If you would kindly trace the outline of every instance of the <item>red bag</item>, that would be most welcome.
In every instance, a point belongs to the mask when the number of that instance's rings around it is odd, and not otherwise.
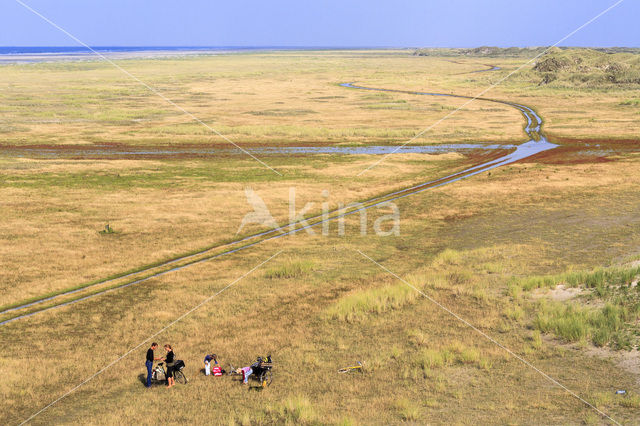
[[[218,365],[214,365],[216,366],[213,366],[212,371],[213,376],[221,376],[223,375],[222,370]]]

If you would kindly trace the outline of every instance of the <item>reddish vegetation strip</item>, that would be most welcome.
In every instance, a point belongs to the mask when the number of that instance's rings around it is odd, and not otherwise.
[[[551,136],[548,140],[559,145],[557,148],[534,155],[523,160],[520,162],[532,163],[555,164],[555,165],[570,164],[601,163],[605,162],[616,161],[617,157],[636,152],[640,152],[640,140],[627,139],[574,138],[555,136]]]
[[[469,165],[473,165],[477,164],[486,163],[498,159],[514,151],[511,149],[496,149],[491,151],[483,150],[473,150],[469,152],[464,154],[466,158]]]
[[[536,154],[520,161],[522,163],[530,163],[549,164],[560,165],[609,162],[614,160],[607,157],[613,153],[595,151],[575,146],[560,146],[554,149]]]
[[[607,147],[616,148],[624,148],[622,147],[640,149],[640,139],[629,139],[595,138],[575,138],[553,135],[553,134],[547,137],[550,142],[565,145],[579,145],[581,146],[598,144]]]

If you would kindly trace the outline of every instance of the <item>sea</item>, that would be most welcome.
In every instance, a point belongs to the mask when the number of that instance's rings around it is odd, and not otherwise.
[[[93,50],[101,53],[138,52],[169,51],[174,51],[178,52],[183,51],[244,51],[267,50],[304,50],[351,49],[353,48],[337,47],[333,47],[329,46],[325,47],[283,46],[92,46],[91,49],[83,46],[0,46],[0,55],[41,54],[64,54],[91,53],[93,48]],[[361,47],[353,49],[363,49]]]

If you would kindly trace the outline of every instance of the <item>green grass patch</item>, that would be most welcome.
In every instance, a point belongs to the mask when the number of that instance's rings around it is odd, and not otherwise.
[[[449,266],[454,265],[458,265],[462,262],[463,258],[463,254],[458,251],[450,249],[445,249],[436,256],[432,262],[432,265],[435,267]]]
[[[319,424],[318,414],[307,397],[298,395],[287,398],[284,402],[274,407],[267,407],[266,412],[270,424]]]
[[[312,110],[306,109],[268,109],[270,110],[252,111],[246,113],[257,116],[270,116],[274,117],[295,116],[299,116],[303,115],[314,114],[318,112]]]
[[[476,348],[467,346],[460,342],[455,342],[445,348],[436,349],[430,348],[424,349],[418,353],[414,360],[414,364],[421,368],[426,377],[429,375],[431,370],[454,365],[472,365],[478,368],[487,369],[491,368],[491,361],[489,357],[484,355]]]
[[[421,409],[420,405],[406,398],[400,398],[395,402],[394,406],[403,421],[411,422],[415,422],[419,420],[421,416]]]
[[[519,321],[523,318],[525,313],[523,309],[519,306],[516,306],[518,305],[508,308],[504,311],[504,315],[508,318],[514,321]]]
[[[405,103],[406,101],[398,102],[379,103],[366,105],[361,108],[367,109],[378,110],[410,110],[414,108],[409,104]]]
[[[265,277],[271,279],[278,279],[299,278],[309,274],[313,268],[313,262],[306,260],[299,260],[291,261],[291,260],[284,264],[268,269],[265,273]]]
[[[219,160],[213,167],[211,162],[204,161],[193,164],[188,164],[182,160],[164,161],[159,167],[139,168],[131,169],[126,172],[96,171],[69,173],[46,172],[25,174],[12,174],[6,173],[0,174],[0,188],[26,188],[41,189],[46,188],[91,189],[105,192],[120,189],[143,188],[156,188],[201,186],[205,184],[215,184],[223,182],[259,182],[285,179],[276,175],[272,171],[245,159],[236,160]],[[278,169],[286,167],[289,160],[273,157],[269,159],[269,164]],[[305,177],[305,173],[289,168],[286,173],[287,179],[300,179]]]
[[[608,303],[603,307],[594,309],[571,304],[542,301],[537,306],[538,313],[534,323],[535,327],[545,333],[551,333],[568,342],[581,342],[590,341],[597,346],[611,345],[614,349],[630,349],[634,343],[633,337],[630,332],[626,329],[625,325],[638,319],[640,312],[637,308],[633,310],[626,307]]]
[[[640,106],[640,99],[629,99],[631,100],[624,101],[619,104],[619,105],[624,106]]]
[[[635,284],[640,274],[640,267],[616,267],[598,268],[592,271],[571,271],[555,275],[536,276],[510,279],[508,286],[508,294],[519,300],[521,293],[540,288],[555,288],[561,284],[570,287],[583,287],[589,290],[578,299],[564,302],[555,302],[544,299],[528,307],[535,313],[534,327],[541,332],[552,334],[567,342],[590,342],[597,346],[609,346],[614,349],[630,349],[639,345],[640,337],[635,323],[640,317],[640,287]],[[513,320],[518,320],[522,316],[515,307],[504,310],[504,315]],[[594,303],[590,307],[581,302],[586,300]]]
[[[599,268],[589,272],[585,271],[572,271],[554,275],[535,276],[523,277],[513,277],[509,283],[510,287],[514,286],[524,291],[530,291],[537,288],[554,288],[561,284],[571,287],[585,286],[587,288],[594,289],[599,293],[604,292],[607,286],[629,286],[634,280],[640,276],[640,266],[637,267],[629,268],[617,267]]]
[[[378,288],[365,290],[356,292],[346,296],[341,299],[328,309],[327,315],[332,319],[350,322],[361,320],[370,314],[378,314],[387,312],[401,307],[414,301],[419,295],[415,290],[402,283]]]
[[[107,224],[103,230],[99,231],[99,234],[102,235],[108,235],[115,234],[118,232],[109,225]]]

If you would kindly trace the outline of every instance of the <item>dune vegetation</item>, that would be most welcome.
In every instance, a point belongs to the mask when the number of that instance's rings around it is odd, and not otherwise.
[[[533,71],[538,73],[542,78],[540,84],[548,84],[553,83],[560,87],[573,87],[578,86],[588,88],[596,88],[613,85],[619,85],[636,86],[640,85],[640,53],[607,53],[586,49],[561,50],[557,48],[553,48],[542,56],[533,67]]]

